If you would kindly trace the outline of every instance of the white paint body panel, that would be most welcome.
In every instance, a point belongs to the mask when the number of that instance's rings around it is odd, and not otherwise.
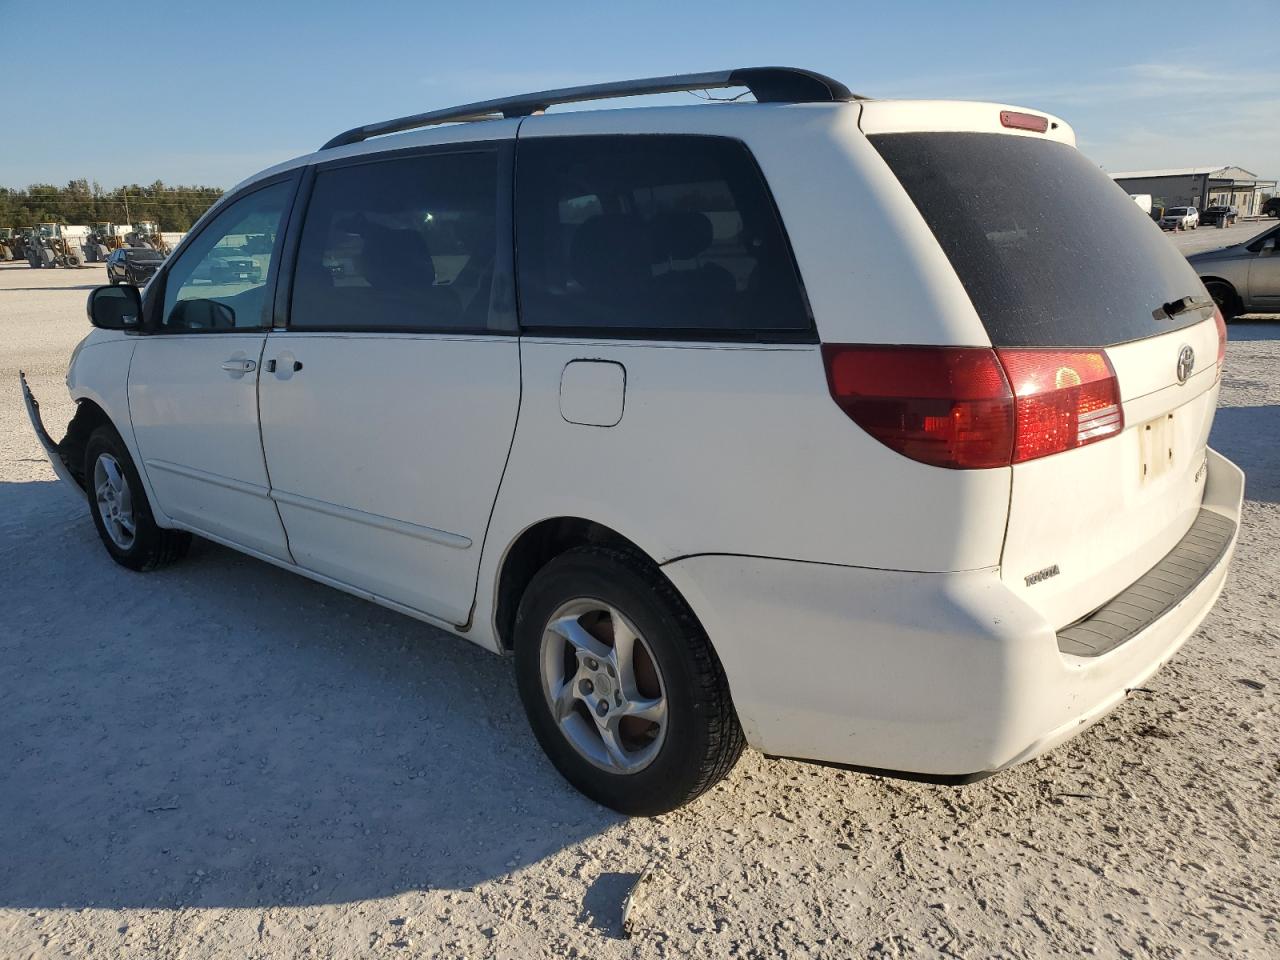
[[[491,525],[491,543],[507,544],[532,523],[559,516],[581,517],[602,523],[636,543],[658,562],[698,553],[754,554],[825,563],[941,571],[974,569],[998,564],[1009,492],[1009,470],[949,471],[906,460],[861,431],[831,402],[817,346],[752,346],[525,338],[522,349],[523,394],[519,427]],[[561,375],[567,364],[582,358],[608,358],[626,367],[626,412],[618,424],[607,431],[567,422],[560,412]],[[893,497],[868,497],[860,491],[894,489]]]
[[[257,371],[234,376],[220,368],[225,360],[246,359],[259,366],[265,335],[261,333],[226,333],[138,337],[129,378],[129,409],[142,464],[162,513],[187,525],[281,559],[289,559],[283,528],[271,498],[258,427]]]
[[[260,383],[262,441],[270,468],[272,491],[284,523],[293,557],[300,566],[459,625],[469,620],[482,540],[512,438],[520,396],[519,344],[514,337],[456,337],[402,334],[347,334],[272,331],[263,357],[277,361],[277,372],[263,371]],[[288,365],[295,359],[304,365],[297,373]]]
[[[1222,590],[1235,542],[1194,591],[1144,631],[1106,655],[1087,659],[1060,654],[1052,625],[1008,588],[995,569],[952,574],[915,574],[742,557],[704,556],[681,560],[663,568],[715,639],[749,743],[766,753],[932,775],[961,776],[1002,769],[1038,755],[1087,728],[1161,667],[1197,628]],[[1239,523],[1244,474],[1211,450],[1204,506]]]
[[[1044,615],[1055,628],[1063,627],[1092,612],[1148,571],[1172,549],[1194,523],[1204,492],[1203,462],[1218,395],[1217,330],[1211,318],[1186,329],[1107,349],[1118,379],[1125,416],[1125,428],[1120,435],[1073,450],[1014,466],[1008,525],[1002,560],[1002,576],[1007,587]],[[1185,384],[1176,383],[1176,361],[1182,345],[1192,345],[1197,359],[1195,371]],[[1026,577],[1056,565],[1059,573],[1028,585]]]

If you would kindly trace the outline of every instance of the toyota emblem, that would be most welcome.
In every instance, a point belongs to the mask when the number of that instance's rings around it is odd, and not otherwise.
[[[1176,373],[1179,384],[1185,384],[1194,369],[1195,361],[1195,356],[1193,348],[1189,345],[1183,345],[1180,350],[1177,358]]]

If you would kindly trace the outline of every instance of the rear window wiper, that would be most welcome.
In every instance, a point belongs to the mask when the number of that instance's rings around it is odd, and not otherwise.
[[[1214,300],[1207,298],[1199,298],[1191,296],[1187,296],[1164,304],[1153,312],[1153,317],[1158,320],[1163,316],[1171,319],[1181,314],[1194,309],[1210,308],[1214,306]]]

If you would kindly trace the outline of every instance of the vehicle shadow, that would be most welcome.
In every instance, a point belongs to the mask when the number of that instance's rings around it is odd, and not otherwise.
[[[508,663],[462,640],[225,549],[198,540],[185,562],[150,574],[135,574],[110,562],[84,509],[50,483],[0,483],[0,695],[7,735],[0,739],[0,907],[268,906],[344,902],[387,896],[407,889],[462,889],[520,868],[621,822],[621,818],[573,792],[544,759],[524,721]]]
[[[1280,504],[1280,455],[1277,451],[1277,437],[1280,437],[1280,405],[1271,404],[1258,406],[1238,406],[1220,407],[1216,412],[1210,443],[1217,450],[1244,470],[1246,474],[1245,496],[1247,500]]]

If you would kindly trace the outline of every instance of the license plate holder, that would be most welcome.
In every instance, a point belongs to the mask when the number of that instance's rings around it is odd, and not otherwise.
[[[1170,470],[1175,462],[1174,435],[1174,412],[1169,412],[1144,423],[1139,429],[1139,441],[1141,448],[1141,481],[1144,485],[1154,480]]]

